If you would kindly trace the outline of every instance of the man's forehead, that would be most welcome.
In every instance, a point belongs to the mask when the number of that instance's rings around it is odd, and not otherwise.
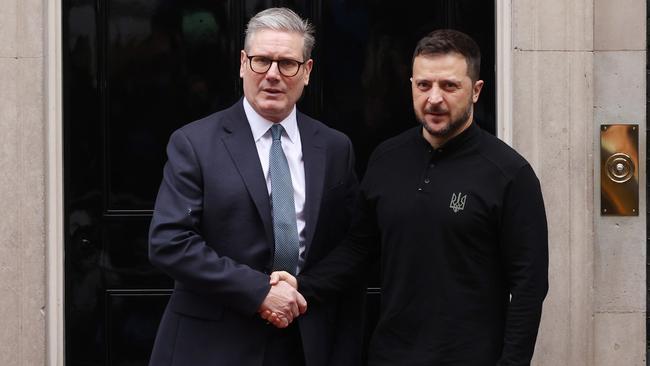
[[[414,65],[427,66],[431,67],[434,66],[440,67],[445,66],[450,66],[467,68],[468,65],[465,57],[458,53],[453,52],[451,53],[423,54],[419,55],[414,58]]]
[[[455,53],[448,54],[424,55],[417,56],[414,60],[413,67],[413,78],[435,76],[461,80],[468,76],[467,71],[468,71],[467,64],[463,56]]]
[[[301,47],[304,42],[304,40],[300,33],[295,32],[291,31],[268,29],[260,29],[250,34],[249,41],[251,46],[258,44],[261,44],[287,42],[297,43],[301,45]]]

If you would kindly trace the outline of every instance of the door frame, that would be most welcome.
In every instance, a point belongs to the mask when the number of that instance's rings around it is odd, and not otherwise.
[[[64,188],[63,153],[63,126],[62,53],[62,0],[50,0],[47,4],[45,42],[46,55],[44,88],[46,101],[45,110],[47,146],[46,201],[47,208],[46,217],[46,277],[45,281],[47,298],[45,311],[46,323],[46,358],[48,366],[64,366],[64,236],[64,218],[63,195]],[[497,136],[508,144],[512,144],[513,128],[512,119],[513,103],[512,82],[513,78],[512,17],[512,0],[497,0],[495,4],[496,42],[496,126]]]
[[[495,18],[496,30],[496,46],[495,44],[496,66],[496,132],[498,137],[509,145],[512,145],[513,139],[513,58],[512,31],[512,0],[496,0]]]
[[[46,298],[46,307],[45,311],[46,323],[46,361],[49,366],[64,366],[64,360],[64,238],[64,218],[63,195],[64,182],[63,157],[63,124],[62,53],[62,5],[61,0],[51,0],[46,3],[44,40],[46,49],[44,72],[45,109],[47,157],[45,184],[46,188],[46,268],[45,272]]]

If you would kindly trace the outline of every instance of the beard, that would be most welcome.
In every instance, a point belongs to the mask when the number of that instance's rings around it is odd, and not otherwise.
[[[418,120],[422,125],[425,130],[431,135],[437,137],[446,137],[454,135],[457,132],[463,127],[469,119],[472,113],[473,103],[472,105],[471,100],[467,107],[459,117],[452,120],[440,130],[435,130],[426,123],[424,116],[418,116]],[[430,106],[424,109],[424,113],[447,113],[448,111],[438,107]]]

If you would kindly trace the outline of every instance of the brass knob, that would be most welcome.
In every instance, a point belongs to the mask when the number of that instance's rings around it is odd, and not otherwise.
[[[609,157],[605,163],[605,167],[608,178],[617,183],[622,183],[626,182],[631,179],[634,174],[634,165],[632,159],[627,155],[623,153],[616,153]]]

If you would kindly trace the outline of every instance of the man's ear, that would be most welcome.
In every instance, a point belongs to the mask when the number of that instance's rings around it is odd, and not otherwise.
[[[307,86],[309,82],[309,79],[310,75],[313,65],[313,59],[308,59],[303,66],[304,68],[304,73],[303,77],[304,85]]]
[[[239,72],[240,78],[243,78],[244,73],[245,69],[245,65],[247,60],[247,56],[245,51],[241,49],[240,54],[240,70]]]
[[[484,82],[483,80],[478,80],[473,84],[472,97],[473,103],[475,103],[478,101]]]

